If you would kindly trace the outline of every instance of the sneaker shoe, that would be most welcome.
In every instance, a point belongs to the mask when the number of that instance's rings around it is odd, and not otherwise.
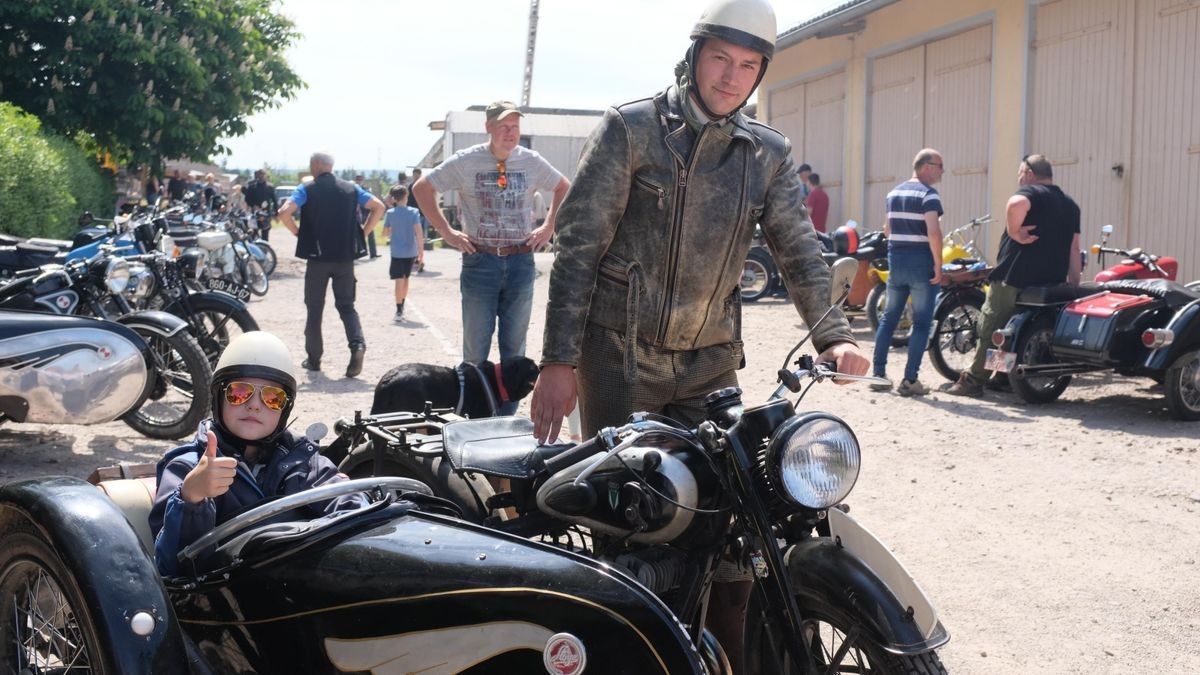
[[[942,388],[941,391],[950,395],[974,398],[979,398],[983,396],[984,392],[984,386],[970,380],[967,374],[963,373],[957,381]]]
[[[894,385],[890,382],[884,383],[870,383],[869,388],[873,391],[879,392],[883,392],[890,391]],[[879,375],[874,376],[877,377],[883,377],[885,376]]]
[[[346,378],[352,378],[357,376],[361,373],[366,349],[365,345],[356,345],[351,348],[351,356],[345,374]]]
[[[1011,392],[1012,390],[1008,375],[1004,373],[996,372],[984,383],[985,389],[1002,392]]]
[[[423,262],[419,262],[417,268],[417,272],[422,274],[425,270],[425,263]]]
[[[320,371],[320,365],[319,360],[315,360],[310,358],[305,358],[307,359],[303,360],[301,365],[303,369],[314,371]]]
[[[914,396],[921,396],[929,393],[929,389],[918,380],[909,381],[903,379],[897,390],[898,394],[905,397]]]

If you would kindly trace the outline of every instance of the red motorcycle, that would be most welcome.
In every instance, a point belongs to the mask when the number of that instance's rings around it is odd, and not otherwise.
[[[1104,225],[1101,230],[1101,243],[1091,247],[1092,254],[1097,256],[1102,269],[1093,279],[1098,283],[1128,279],[1152,279],[1163,278],[1175,281],[1178,269],[1178,262],[1176,258],[1150,254],[1139,248],[1128,250],[1106,247],[1108,237],[1113,231],[1113,225]],[[1110,267],[1104,265],[1109,255],[1120,256],[1120,262]]]

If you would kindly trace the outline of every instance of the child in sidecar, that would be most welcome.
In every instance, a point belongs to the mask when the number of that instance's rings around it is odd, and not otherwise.
[[[242,334],[230,342],[217,363],[212,382],[213,417],[202,422],[192,443],[170,450],[157,465],[157,495],[149,518],[157,567],[164,576],[178,574],[177,554],[211,529],[269,497],[289,495],[323,484],[346,479],[310,440],[285,429],[288,414],[294,405],[297,388],[290,352],[281,340],[270,333],[258,331]],[[363,505],[363,495],[353,494],[313,506],[307,516],[314,517]]]

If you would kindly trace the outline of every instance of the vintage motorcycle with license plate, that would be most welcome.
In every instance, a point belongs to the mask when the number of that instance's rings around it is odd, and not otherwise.
[[[1075,374],[1110,370],[1122,375],[1154,378],[1163,388],[1170,415],[1181,420],[1200,420],[1200,292],[1162,278],[1157,279],[1128,279],[1095,284],[1025,289],[1018,295],[1018,310],[1006,326],[991,336],[996,349],[988,349],[988,369],[1007,372],[1014,392],[1027,403],[1047,403],[1060,397]]]
[[[802,356],[793,369],[780,369],[781,385],[764,405],[744,406],[739,388],[719,390],[707,397],[708,418],[692,429],[664,417],[640,413],[580,444],[537,445],[530,420],[519,418],[459,419],[447,410],[389,414],[338,421],[338,438],[326,452],[349,476],[398,475],[419,479],[462,508],[465,517],[497,531],[546,542],[607,564],[653,591],[682,623],[699,650],[708,638],[702,631],[714,574],[724,555],[738,562],[755,581],[745,633],[745,672],[775,674],[846,672],[871,673],[945,673],[935,650],[949,639],[930,600],[886,546],[852,518],[843,502],[857,479],[862,457],[856,437],[842,420],[826,412],[800,411],[783,396],[832,379],[876,380],[840,375]],[[729,672],[717,644],[709,673]],[[496,493],[487,478],[507,478],[509,489]]]
[[[123,421],[144,435],[154,438],[179,438],[193,431],[209,410],[211,367],[201,347],[187,332],[187,322],[165,311],[134,311],[123,294],[130,280],[128,264],[121,258],[102,253],[87,261],[72,261],[62,265],[48,265],[40,269],[27,271],[0,287],[0,308],[88,316],[112,320],[129,326],[147,342],[152,361],[151,390],[142,406],[123,417]]]

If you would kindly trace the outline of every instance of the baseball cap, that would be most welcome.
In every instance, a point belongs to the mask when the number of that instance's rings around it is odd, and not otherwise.
[[[525,115],[519,109],[517,105],[510,101],[498,101],[489,105],[486,109],[486,118],[488,122],[496,121],[514,114],[521,116]]]

